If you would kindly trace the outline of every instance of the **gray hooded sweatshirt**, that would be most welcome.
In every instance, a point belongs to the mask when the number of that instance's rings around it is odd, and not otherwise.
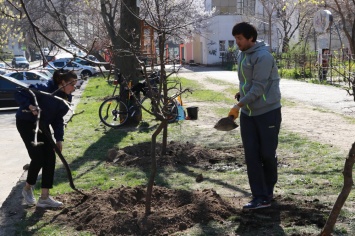
[[[237,61],[238,63],[239,90],[241,95],[240,100],[244,105],[241,111],[248,116],[257,116],[281,107],[281,94],[279,86],[280,78],[278,74],[278,70],[274,59],[263,41],[257,41],[255,45],[245,51],[241,51]]]

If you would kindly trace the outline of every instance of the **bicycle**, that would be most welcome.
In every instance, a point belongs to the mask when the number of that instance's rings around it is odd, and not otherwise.
[[[114,81],[115,87],[112,96],[107,99],[105,99],[99,108],[99,115],[101,122],[108,126],[113,128],[117,128],[123,126],[127,122],[128,118],[137,115],[142,115],[141,112],[142,109],[150,113],[154,113],[154,107],[156,107],[168,118],[168,122],[174,122],[178,115],[178,102],[176,99],[177,95],[167,98],[165,103],[163,96],[159,95],[159,100],[157,103],[161,106],[153,106],[153,101],[157,101],[157,89],[156,85],[159,80],[159,75],[156,73],[152,73],[149,77],[150,86],[153,88],[150,92],[146,81],[140,82],[131,88],[129,84],[127,86],[129,96],[128,103],[130,104],[125,104],[116,93],[119,84],[117,80]],[[140,98],[140,93],[143,93],[143,98],[137,101],[136,98]]]

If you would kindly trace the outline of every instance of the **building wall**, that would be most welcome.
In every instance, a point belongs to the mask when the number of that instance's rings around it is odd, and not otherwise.
[[[258,39],[263,40],[269,45],[269,31],[268,22],[259,19],[265,18],[265,13],[262,6],[259,1],[256,1],[255,10],[255,14],[246,16],[247,15],[226,14],[213,16],[213,18],[208,20],[208,28],[203,30],[202,37],[196,35],[193,39],[193,50],[192,55],[187,47],[185,57],[189,60],[193,60],[197,63],[208,65],[217,65],[222,63],[222,53],[227,51],[229,46],[236,46],[234,37],[231,32],[234,25],[239,22],[246,21],[251,23],[258,29]],[[280,34],[281,31],[277,29],[279,26],[273,23],[271,32],[272,38],[272,50],[278,52],[282,42],[279,38],[282,38]],[[212,0],[206,0],[206,10],[212,10]],[[224,41],[224,47],[219,44]],[[296,36],[290,40],[297,40]],[[223,1],[231,1],[229,0],[220,0]]]

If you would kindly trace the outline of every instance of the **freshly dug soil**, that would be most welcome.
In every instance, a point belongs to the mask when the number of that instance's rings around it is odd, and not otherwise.
[[[263,232],[263,235],[272,235],[276,232],[283,232],[279,222],[287,222],[288,226],[308,226],[312,224],[321,229],[325,222],[324,211],[329,211],[329,206],[324,206],[317,200],[297,202],[293,199],[287,199],[277,195],[271,208],[261,209],[250,211],[242,211],[242,205],[246,202],[239,198],[223,198],[212,189],[204,189],[192,191],[170,189],[158,186],[154,186],[153,190],[151,214],[145,216],[145,196],[146,186],[129,187],[121,186],[121,188],[104,191],[96,189],[86,193],[87,197],[74,192],[56,197],[65,203],[65,208],[60,211],[47,212],[47,214],[56,214],[50,222],[65,226],[70,226],[79,231],[89,231],[97,235],[171,235],[177,232],[186,230],[197,224],[205,225],[212,220],[228,227],[230,223],[239,226],[232,235],[246,235],[242,232]],[[188,143],[177,143],[173,142],[168,145],[168,156],[158,156],[157,163],[160,167],[166,165],[172,166],[187,165],[210,167],[221,162],[232,165],[243,165],[242,155],[235,155],[235,153],[242,154],[242,147],[238,147],[218,150],[208,149]],[[145,143],[118,150],[113,149],[108,151],[108,164],[145,167],[150,163],[149,156],[149,144]],[[203,182],[203,175],[196,177],[196,182]],[[37,210],[39,217],[44,213],[39,214]]]

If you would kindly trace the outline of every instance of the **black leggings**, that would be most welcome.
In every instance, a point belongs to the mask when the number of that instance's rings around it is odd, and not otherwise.
[[[38,133],[37,141],[44,143],[35,147],[31,144],[34,140],[34,134],[35,126],[34,122],[30,122],[21,120],[16,120],[16,125],[21,137],[24,142],[31,160],[30,165],[28,171],[27,179],[27,183],[31,185],[35,185],[38,177],[39,172],[42,168],[42,179],[41,188],[52,188],[53,184],[55,165],[56,158],[54,150],[48,138],[42,133]]]

